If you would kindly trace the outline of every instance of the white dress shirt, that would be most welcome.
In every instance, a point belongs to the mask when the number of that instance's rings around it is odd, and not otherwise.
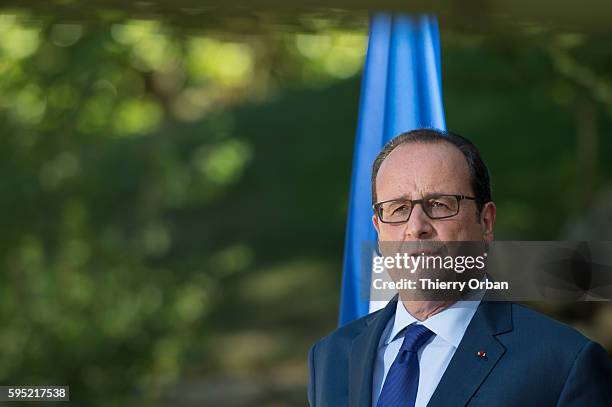
[[[398,300],[394,318],[390,319],[380,338],[373,375],[372,407],[375,407],[388,372],[398,353],[404,338],[401,331],[409,325],[415,323],[419,323],[431,330],[434,334],[418,351],[420,373],[415,407],[425,407],[429,401],[457,348],[480,302],[479,300],[465,301],[459,301],[446,309],[420,322],[407,311],[402,301]]]

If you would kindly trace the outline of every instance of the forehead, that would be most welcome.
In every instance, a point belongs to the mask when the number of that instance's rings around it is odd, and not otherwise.
[[[376,180],[377,201],[381,201],[398,198],[403,196],[415,199],[431,193],[467,194],[471,195],[470,175],[467,162],[462,152],[452,144],[445,142],[429,143],[413,142],[399,146],[389,154],[380,167]]]

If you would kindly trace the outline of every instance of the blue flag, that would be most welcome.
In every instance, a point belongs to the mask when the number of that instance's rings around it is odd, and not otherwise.
[[[376,13],[371,16],[368,47],[362,81],[358,123],[355,146],[344,254],[343,275],[340,312],[340,326],[369,313],[370,306],[369,298],[370,270],[364,270],[364,266],[372,263],[364,260],[364,244],[376,240],[376,233],[371,221],[372,214],[371,199],[371,170],[374,159],[385,143],[400,133],[418,128],[446,129],[442,102],[439,36],[436,18],[429,16],[413,16],[384,13]]]

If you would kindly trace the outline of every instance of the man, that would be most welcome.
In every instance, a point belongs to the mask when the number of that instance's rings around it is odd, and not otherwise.
[[[311,407],[371,406],[376,407],[403,406],[612,406],[612,363],[603,348],[569,327],[519,305],[508,302],[433,300],[412,300],[401,292],[383,309],[346,325],[315,344],[309,354],[310,376],[308,396]],[[488,171],[475,146],[463,137],[450,133],[422,129],[400,135],[386,145],[374,162],[372,174],[372,191],[375,213],[372,219],[380,241],[419,242],[471,241],[489,242],[493,240],[496,208],[492,201]],[[441,196],[450,201],[439,212],[437,204]]]

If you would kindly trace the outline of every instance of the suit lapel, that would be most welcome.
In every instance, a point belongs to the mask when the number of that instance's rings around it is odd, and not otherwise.
[[[349,407],[367,407],[371,406],[372,394],[373,369],[376,358],[379,341],[389,319],[394,315],[397,302],[397,294],[381,311],[370,316],[366,321],[366,327],[353,341],[350,354],[349,365]]]
[[[444,406],[465,406],[493,368],[506,351],[505,347],[497,340],[496,335],[512,330],[511,304],[504,302],[482,302],[479,307],[468,327],[462,340],[428,404],[429,407]],[[486,352],[486,357],[481,357],[476,354],[480,351]]]

